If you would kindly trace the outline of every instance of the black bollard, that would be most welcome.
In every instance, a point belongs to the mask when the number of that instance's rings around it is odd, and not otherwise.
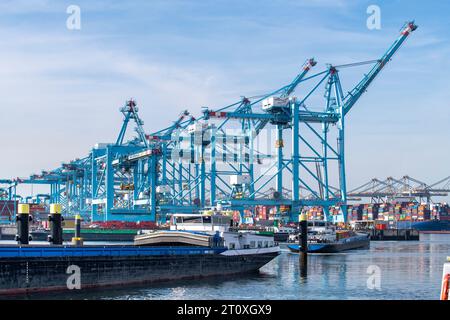
[[[59,204],[51,204],[50,207],[50,213],[48,219],[50,223],[51,234],[48,237],[48,241],[52,244],[57,245],[61,245],[63,242],[63,235],[62,224],[63,218],[61,214],[61,205]]]
[[[76,215],[75,218],[75,227],[74,236],[72,239],[72,244],[75,245],[79,246],[83,245],[83,240],[81,236],[81,217],[80,215]]]
[[[299,255],[300,253],[300,269],[301,277],[306,277],[307,273],[307,253],[308,249],[307,236],[307,217],[305,213],[300,214],[300,235],[299,240],[300,250]]]
[[[28,242],[32,239],[31,238],[29,234],[29,222],[31,221],[31,217],[29,214],[29,205],[27,204],[18,204],[18,214],[16,215],[16,219],[17,233],[15,237],[15,239],[18,243],[20,245],[25,245],[30,243]]]

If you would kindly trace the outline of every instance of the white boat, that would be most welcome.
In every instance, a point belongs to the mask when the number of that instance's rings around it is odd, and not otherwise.
[[[220,247],[226,249],[220,254],[225,255],[268,255],[274,257],[279,254],[280,250],[277,242],[275,242],[273,236],[257,234],[256,232],[247,231],[239,231],[232,227],[232,219],[230,216],[217,214],[210,215],[206,214],[172,214],[170,221],[170,230],[161,230],[143,231],[143,234],[135,236],[135,245],[142,246],[199,246],[215,248]]]

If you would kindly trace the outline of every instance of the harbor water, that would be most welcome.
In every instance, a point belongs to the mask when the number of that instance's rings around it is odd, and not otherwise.
[[[421,241],[372,241],[370,249],[333,254],[319,254],[309,255],[308,264],[308,274],[306,278],[300,277],[298,254],[291,253],[285,248],[280,256],[262,268],[258,274],[217,279],[207,279],[171,282],[124,288],[92,291],[76,290],[64,294],[58,293],[20,297],[27,299],[159,299],[167,300],[176,299],[212,300],[217,299],[272,299],[276,300],[297,299],[301,300],[316,299],[424,299],[429,300],[439,299],[443,263],[450,254],[450,234],[421,235]]]

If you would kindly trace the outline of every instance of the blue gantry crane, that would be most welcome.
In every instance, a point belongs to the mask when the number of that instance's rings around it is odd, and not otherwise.
[[[414,22],[408,22],[402,28],[399,36],[384,54],[377,60],[341,65],[328,65],[324,70],[310,74],[317,63],[313,58],[307,60],[296,77],[288,84],[278,89],[256,97],[243,97],[236,102],[221,108],[204,107],[198,119],[186,110],[167,128],[146,135],[135,100],[130,100],[120,109],[125,119],[115,143],[97,144],[86,157],[72,161],[56,169],[23,179],[5,180],[10,197],[14,196],[17,185],[24,183],[50,185],[49,202],[63,204],[63,212],[67,214],[81,213],[94,221],[122,220],[127,221],[164,220],[167,214],[173,212],[189,212],[211,208],[240,212],[241,216],[261,205],[277,207],[282,219],[295,221],[303,207],[322,206],[328,220],[345,221],[347,199],[345,161],[345,117],[408,37],[417,27]],[[340,70],[367,64],[374,65],[351,90],[345,93],[340,78]],[[129,126],[134,122],[135,138],[126,141],[125,137]],[[327,210],[333,206],[342,208],[339,216],[331,216]]]

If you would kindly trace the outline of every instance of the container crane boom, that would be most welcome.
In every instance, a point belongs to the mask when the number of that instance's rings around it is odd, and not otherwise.
[[[280,96],[283,98],[289,97],[299,84],[304,78],[312,67],[313,67],[318,63],[313,59],[315,58],[309,58],[304,64],[302,68],[302,70],[291,83],[287,86],[285,88]],[[265,126],[269,121],[269,119],[265,119],[258,122],[255,128],[256,134],[258,134]]]
[[[368,87],[373,81],[384,67],[390,60],[411,33],[417,29],[417,25],[413,21],[406,23],[403,27],[400,35],[391,46],[383,56],[378,60],[374,66],[370,71],[347,95],[344,100],[343,110],[344,116],[348,113],[353,106],[367,89]]]
[[[313,59],[315,58],[311,58],[306,61],[303,66],[302,71],[286,88],[281,97],[288,97],[295,89],[298,85],[303,79],[312,67],[313,67],[318,63]]]

